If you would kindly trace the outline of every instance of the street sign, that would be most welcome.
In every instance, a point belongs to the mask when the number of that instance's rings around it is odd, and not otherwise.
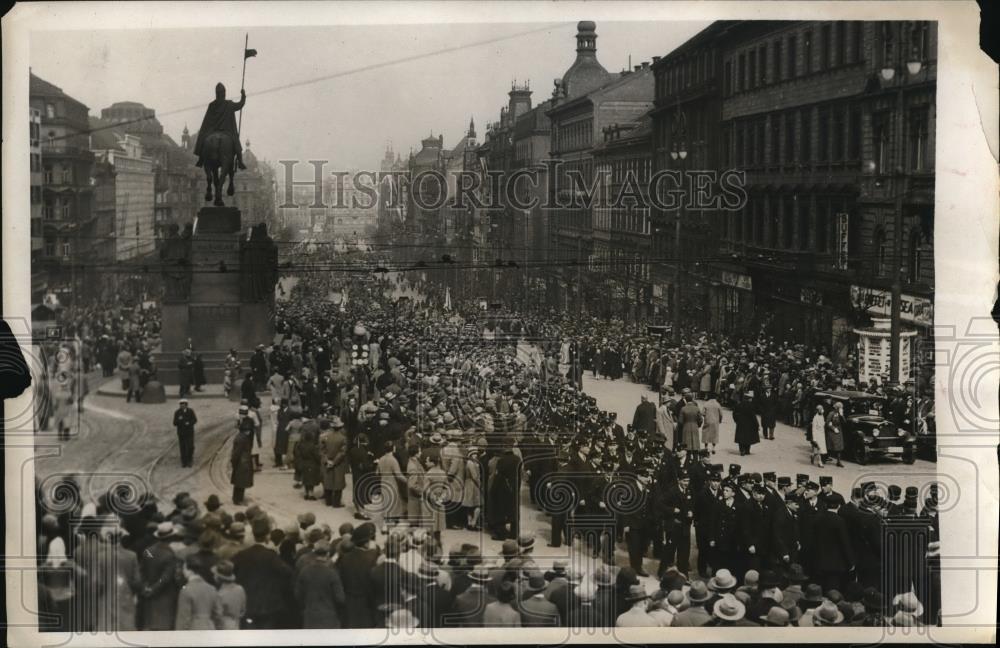
[[[846,270],[848,266],[849,228],[849,214],[842,212],[837,214],[837,268],[841,270]]]

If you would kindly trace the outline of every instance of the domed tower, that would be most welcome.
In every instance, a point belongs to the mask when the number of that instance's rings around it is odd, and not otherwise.
[[[562,78],[560,86],[566,98],[570,98],[584,95],[612,80],[613,76],[597,61],[596,48],[596,24],[592,21],[579,21],[576,38],[577,44],[576,50],[577,58]]]
[[[190,138],[190,134],[186,123],[182,132],[181,141],[181,146],[186,150],[190,150],[191,146]]]

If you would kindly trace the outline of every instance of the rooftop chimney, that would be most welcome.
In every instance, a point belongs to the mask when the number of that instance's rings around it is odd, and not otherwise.
[[[637,72],[642,69],[643,66],[641,65],[635,65],[634,67],[634,71]]]
[[[653,64],[656,64],[661,58],[661,56],[653,56],[652,59]]]
[[[644,70],[648,69],[650,64],[648,63],[650,62],[644,62],[641,64],[641,68]]]

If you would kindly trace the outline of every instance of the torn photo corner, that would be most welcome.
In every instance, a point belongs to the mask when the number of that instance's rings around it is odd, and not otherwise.
[[[1000,341],[993,317],[1000,255],[997,64],[978,48],[980,11],[975,3],[489,2],[28,4],[3,16],[3,316],[4,434],[8,643],[13,646],[413,644],[722,642],[996,643]]]

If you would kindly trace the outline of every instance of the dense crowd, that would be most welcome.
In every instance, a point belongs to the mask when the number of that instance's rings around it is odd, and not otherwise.
[[[242,395],[231,451],[232,504],[240,507],[263,461],[288,470],[288,487],[335,508],[352,507],[357,523],[333,530],[308,513],[284,528],[257,505],[230,515],[214,495],[202,506],[183,493],[168,513],[149,500],[124,513],[113,494],[58,515],[47,513],[40,494],[40,593],[43,609],[59,612],[117,589],[114,619],[94,618],[87,610],[61,617],[87,630],[107,625],[153,629],[499,626],[914,625],[939,622],[940,595],[936,579],[937,493],[862,485],[844,497],[833,490],[832,478],[742,472],[741,465],[712,463],[722,404],[733,406],[738,432],[774,432],[769,410],[755,404],[755,395],[774,399],[774,417],[788,393],[843,384],[843,371],[821,356],[764,339],[738,346],[701,336],[670,350],[639,335],[608,338],[600,328],[460,304],[445,312],[439,299],[401,305],[386,296],[390,282],[307,277],[277,307],[278,342],[257,348],[245,367],[235,352],[229,362],[228,388]],[[653,386],[660,397],[641,402],[631,423],[619,421],[580,388],[584,369],[609,379],[625,376]],[[531,503],[550,518],[549,547],[568,543],[597,567],[538,563],[532,556],[536,538],[520,526],[521,487],[526,482]],[[501,546],[499,561],[471,543],[445,548],[448,529],[485,529]],[[649,595],[640,580],[651,548],[660,589]],[[346,289],[352,297],[346,304],[327,300],[330,291]],[[628,566],[616,566],[615,549],[621,543],[628,555]],[[883,553],[883,539],[897,534],[893,544],[906,550]]]

